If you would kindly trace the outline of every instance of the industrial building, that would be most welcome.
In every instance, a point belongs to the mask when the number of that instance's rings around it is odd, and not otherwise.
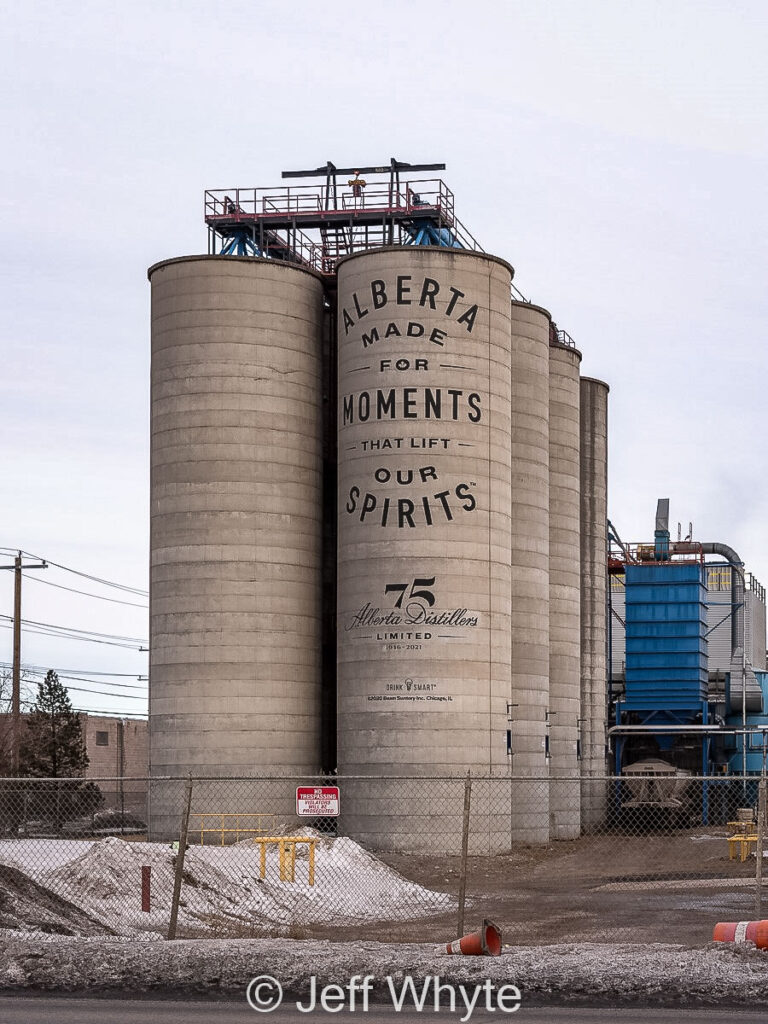
[[[654,542],[625,546],[611,524],[609,609],[610,657],[608,685],[612,724],[609,729],[615,774],[746,775],[762,771],[768,722],[768,675],[766,671],[766,619],[765,590],[733,549],[723,542],[698,542],[689,534],[685,540],[670,539],[668,499],[658,501]]]
[[[129,719],[111,715],[101,715],[89,712],[77,712],[88,761],[83,777],[97,782],[102,793],[106,808],[126,812],[143,818],[146,812],[148,789],[146,777],[148,764],[148,723],[141,719]],[[0,716],[0,752],[10,758],[13,715],[3,712]],[[26,730],[28,712],[21,712],[20,719],[22,730]]]
[[[698,729],[695,762],[702,772],[735,765],[739,735],[727,758],[709,732],[733,715],[740,684],[744,715],[764,715],[765,594],[726,546],[672,542],[662,520],[652,544],[607,550],[607,383],[580,375],[581,353],[548,312],[519,294],[509,262],[484,252],[455,215],[453,195],[444,181],[420,176],[443,167],[392,162],[388,166],[284,172],[283,186],[205,192],[208,254],[168,259],[151,267],[152,343],[150,662],[150,769],[153,776],[307,775],[340,773],[345,779],[340,829],[378,849],[430,849],[422,811],[408,810],[403,779],[476,773],[491,780],[474,820],[483,821],[490,852],[514,842],[572,838],[605,820],[611,797],[605,774],[671,753],[666,771],[689,770],[690,736]],[[154,794],[149,823],[157,836],[175,826],[171,805]],[[524,808],[510,798],[510,779],[547,780]],[[704,563],[707,553],[726,557],[717,566]]]

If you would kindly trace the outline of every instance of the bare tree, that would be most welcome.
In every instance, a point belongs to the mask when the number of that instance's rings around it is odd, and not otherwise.
[[[1,668],[0,673],[0,777],[11,775],[12,765],[12,723],[11,710],[12,688],[12,673],[11,669]]]
[[[0,671],[0,777],[6,777],[12,775],[13,757],[13,730],[12,707],[13,679],[11,668],[3,667]],[[22,667],[20,677],[22,708],[23,713],[29,701],[30,688],[34,685],[29,673]],[[25,718],[21,718],[22,734],[25,727]]]

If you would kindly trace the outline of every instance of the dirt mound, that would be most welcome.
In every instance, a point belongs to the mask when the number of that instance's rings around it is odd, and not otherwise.
[[[23,872],[9,865],[0,864],[0,929],[22,932],[42,932],[52,934],[86,936],[114,934],[111,930],[68,901],[33,880]]]

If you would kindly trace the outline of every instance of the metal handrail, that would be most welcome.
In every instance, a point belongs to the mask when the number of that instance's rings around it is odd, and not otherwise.
[[[236,843],[240,835],[247,836],[266,836],[270,835],[270,829],[260,827],[261,819],[270,819],[274,822],[276,818],[275,814],[268,812],[195,812],[189,816],[200,820],[199,828],[191,830],[200,834],[201,845],[205,845],[205,835],[209,833],[222,836],[220,845],[225,845],[224,841],[225,835],[234,834]],[[239,821],[243,819],[256,818],[259,822],[259,826],[240,825]],[[205,822],[206,818],[219,819],[219,827],[210,826],[206,827]],[[235,827],[226,827],[223,820],[235,818]]]

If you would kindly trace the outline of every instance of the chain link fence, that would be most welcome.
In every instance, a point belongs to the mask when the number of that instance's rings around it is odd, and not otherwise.
[[[643,941],[707,942],[715,922],[761,917],[765,784],[760,778],[668,776],[562,778],[390,776],[322,778],[263,776],[249,778],[0,780],[0,927],[7,933],[106,934],[187,938],[283,936],[446,942],[456,937],[462,887],[468,925],[487,916],[501,927],[507,942],[526,944]],[[297,787],[339,787],[340,815],[297,815]]]

